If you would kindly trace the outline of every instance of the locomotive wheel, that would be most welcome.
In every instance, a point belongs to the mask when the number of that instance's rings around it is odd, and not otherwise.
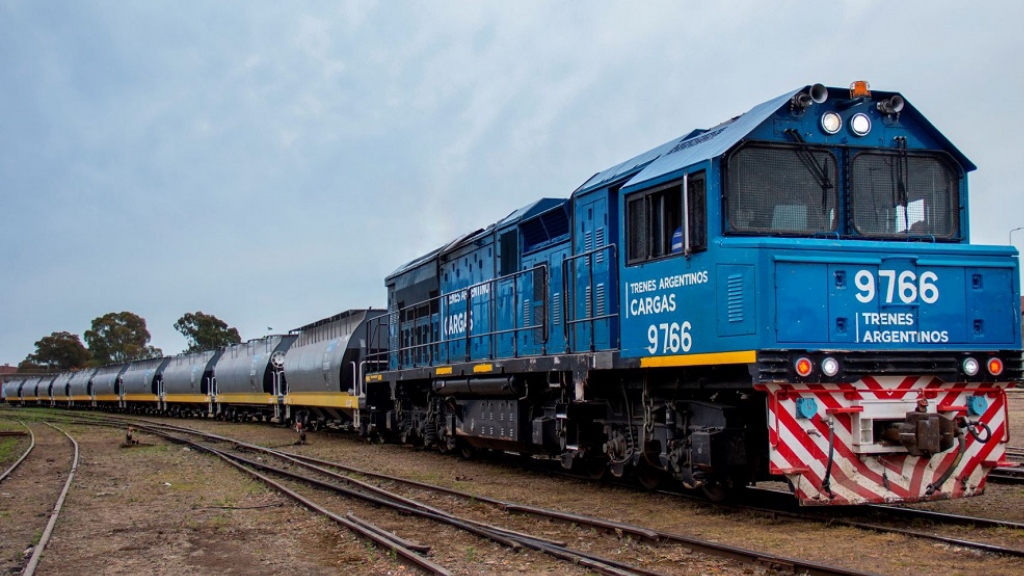
[[[609,471],[608,461],[604,459],[594,458],[589,458],[584,460],[583,472],[590,480],[603,480]]]
[[[730,491],[727,485],[715,480],[704,483],[701,488],[706,497],[713,502],[720,502],[724,501],[729,497]]]
[[[636,479],[645,490],[652,491],[656,490],[660,485],[664,478],[664,472],[644,463],[640,463],[634,470]]]

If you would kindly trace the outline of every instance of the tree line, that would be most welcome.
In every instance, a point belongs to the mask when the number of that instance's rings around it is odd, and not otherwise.
[[[163,356],[163,350],[150,345],[151,335],[143,318],[130,311],[108,313],[92,320],[90,328],[83,333],[84,341],[76,334],[65,331],[54,332],[35,342],[36,351],[28,355],[18,366],[19,370],[63,371],[117,364]],[[215,316],[199,312],[185,314],[174,323],[174,328],[184,336],[189,344],[184,352],[192,352],[218,348],[242,342],[238,330]]]

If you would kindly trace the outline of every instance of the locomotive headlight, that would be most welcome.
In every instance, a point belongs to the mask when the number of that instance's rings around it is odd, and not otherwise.
[[[835,134],[842,128],[842,118],[835,112],[830,111],[823,114],[821,118],[821,126],[824,132],[830,134]]]
[[[865,113],[857,113],[850,119],[850,130],[857,136],[864,136],[870,132],[871,128],[871,120]]]
[[[794,367],[796,372],[799,376],[804,377],[809,376],[813,368],[813,365],[810,359],[805,357],[801,357],[795,362]]]
[[[963,369],[965,373],[969,376],[974,376],[978,373],[979,369],[979,364],[977,360],[969,357],[964,360],[962,364]]]
[[[839,363],[835,358],[831,357],[827,357],[822,360],[821,367],[822,371],[826,376],[831,377],[835,376],[839,370]]]
[[[987,363],[987,368],[989,372],[992,376],[997,376],[1001,374],[1003,370],[1003,362],[998,358],[990,358]]]

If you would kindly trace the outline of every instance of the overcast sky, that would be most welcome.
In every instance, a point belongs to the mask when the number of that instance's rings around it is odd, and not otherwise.
[[[540,197],[565,197],[592,174],[691,130],[719,123],[781,93],[816,81],[839,87],[864,78],[876,89],[900,91],[980,168],[970,175],[972,241],[1006,245],[1009,229],[1024,225],[1024,187],[1021,183],[1024,75],[1024,2],[919,1],[557,2],[209,2],[0,0],[0,364],[24,359],[39,338],[58,330],[82,334],[96,316],[127,309],[146,318],[155,345],[172,355],[186,346],[172,325],[184,312],[202,310],[238,328],[245,339],[290,329],[351,308],[386,305],[383,277],[403,263],[465,231],[488,225]],[[1024,230],[1012,237],[1024,246]]]

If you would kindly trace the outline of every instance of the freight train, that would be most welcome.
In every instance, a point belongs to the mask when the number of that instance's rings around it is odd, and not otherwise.
[[[1018,255],[1012,247],[970,245],[967,174],[976,167],[899,93],[874,91],[864,81],[844,88],[809,85],[779,96],[709,129],[697,129],[590,177],[566,199],[540,199],[485,228],[472,231],[401,267],[386,278],[387,310],[353,310],[291,331],[222,349],[59,375],[11,380],[2,388],[7,402],[115,408],[121,410],[351,427],[369,438],[389,439],[463,453],[497,450],[551,458],[590,476],[632,476],[650,488],[668,479],[718,499],[734,488],[771,480],[785,481],[802,504],[832,505],[956,498],[983,493],[987,473],[1002,461],[1009,436],[1006,389],[1022,378]]]

